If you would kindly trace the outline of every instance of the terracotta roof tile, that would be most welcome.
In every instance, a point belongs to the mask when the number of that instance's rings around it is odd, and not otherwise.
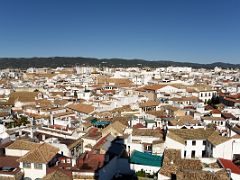
[[[32,92],[22,91],[20,92],[12,92],[10,95],[9,100],[8,98],[8,103],[14,105],[15,101],[17,101],[17,100],[21,102],[35,102],[35,97],[36,97],[38,93],[36,92]]]
[[[25,140],[17,140],[15,141],[6,148],[11,149],[27,150],[31,150],[36,148],[40,146],[40,144],[32,142]]]
[[[230,169],[231,169],[231,172],[237,174],[239,174],[240,176],[240,168],[236,165],[230,160],[219,158],[218,160],[223,167],[223,168]]]
[[[198,124],[198,121],[194,120],[192,116],[188,115],[186,116],[181,116],[176,118],[176,119],[169,121],[169,124],[174,126],[178,125],[180,126],[187,125]]]
[[[63,171],[58,169],[59,170],[55,170],[54,172],[47,174],[44,178],[43,176],[42,180],[71,180],[72,178],[68,176],[70,175],[65,174]]]
[[[224,169],[218,171],[214,173],[207,171],[202,170],[203,166],[200,160],[196,159],[181,159],[181,152],[180,150],[172,149],[165,149],[163,156],[163,163],[159,173],[165,176],[170,177],[174,175],[178,178],[176,179],[184,180],[188,180],[192,179],[201,180],[205,179],[210,180],[217,180],[219,179],[228,180],[231,178],[229,178],[226,170]]]
[[[22,157],[17,160],[19,162],[39,163],[47,163],[52,160],[53,157],[58,153],[59,149],[52,146],[52,145],[45,143],[42,144],[39,144],[41,145],[34,149],[33,149],[26,154]]]
[[[163,134],[162,130],[158,129],[133,129],[132,136],[151,136],[156,137],[163,138]]]
[[[158,102],[154,101],[149,101],[141,103],[140,102],[139,107],[143,108],[144,107],[158,106],[160,104]]]
[[[207,129],[205,130],[201,128],[197,129],[176,129],[172,130],[172,129],[168,132],[167,136],[183,144],[185,144],[185,140],[207,140],[214,145],[217,145],[229,140],[230,140],[230,138],[221,136],[218,132],[212,129]]]
[[[105,134],[108,133],[106,134],[113,132],[111,133],[116,133],[117,132],[119,134],[123,134],[125,129],[126,129],[127,126],[126,126],[120,122],[118,121],[116,121],[114,122],[106,127],[107,128],[105,128],[101,131]],[[111,134],[113,135],[115,134]]]
[[[87,114],[89,114],[95,111],[93,110],[95,109],[94,106],[84,104],[76,103],[77,104],[72,104],[66,107],[72,110]]]

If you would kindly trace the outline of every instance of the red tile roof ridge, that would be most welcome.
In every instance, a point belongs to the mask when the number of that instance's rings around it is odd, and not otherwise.
[[[231,169],[231,172],[237,174],[239,174],[240,176],[240,168],[236,165],[230,160],[221,158],[218,159],[218,160],[223,167],[227,169]]]

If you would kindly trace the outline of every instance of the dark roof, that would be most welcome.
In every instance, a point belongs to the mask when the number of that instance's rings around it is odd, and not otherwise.
[[[112,142],[112,143],[108,150],[108,153],[114,155],[121,155],[124,151],[125,150],[125,146],[123,144]]]
[[[9,167],[15,167],[15,168],[19,167],[19,164],[21,163],[17,162],[17,159],[20,157],[10,156],[0,156],[0,167],[8,166]]]
[[[226,119],[236,119],[236,117],[231,113],[222,113],[222,117]]]

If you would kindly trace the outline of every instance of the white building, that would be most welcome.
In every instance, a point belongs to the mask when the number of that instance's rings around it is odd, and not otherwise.
[[[20,162],[20,167],[24,173],[24,177],[27,178],[35,179],[42,178],[47,175],[47,170],[51,165],[55,165],[57,160],[55,157],[59,150],[59,149],[52,146],[48,144],[44,143],[42,144],[40,144],[38,148],[30,150],[30,151],[23,156],[18,159],[17,161]]]
[[[168,131],[165,143],[165,147],[167,148],[180,149],[181,151],[181,157],[184,158],[193,158],[212,157],[217,158],[232,159],[235,153],[236,154],[240,154],[240,143],[239,139],[230,138],[221,136],[217,131],[210,129],[178,129],[176,130],[170,130]]]
[[[1,124],[0,125],[0,144],[2,144],[6,143],[10,141],[10,137],[8,133],[5,131],[7,130],[5,126]]]
[[[175,73],[183,72],[188,73],[192,72],[192,67],[175,67],[169,66],[171,67],[167,67],[167,72],[177,72]]]

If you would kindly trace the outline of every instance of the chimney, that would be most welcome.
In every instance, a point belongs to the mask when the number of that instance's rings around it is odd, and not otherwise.
[[[22,129],[19,128],[19,135],[21,138],[22,134]]]
[[[54,125],[53,118],[53,114],[51,112],[50,117],[50,125]]]
[[[130,127],[132,127],[132,124],[133,116],[130,120]]]
[[[72,166],[73,168],[76,164],[76,159],[73,158],[72,161]]]
[[[30,138],[33,138],[33,128],[31,126],[30,134]]]
[[[86,152],[85,159],[88,159],[89,156],[88,152]]]
[[[31,117],[30,122],[30,123],[32,127],[34,125],[33,121],[35,120],[32,118]]]

